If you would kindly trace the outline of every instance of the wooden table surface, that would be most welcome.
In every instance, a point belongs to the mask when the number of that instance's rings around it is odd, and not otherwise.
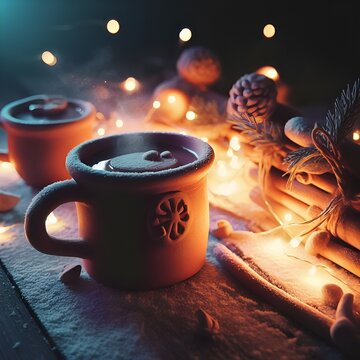
[[[21,296],[20,291],[11,277],[0,262],[0,356],[0,360],[45,359],[43,360],[62,359],[62,357],[58,351],[44,328],[33,313],[30,307]]]

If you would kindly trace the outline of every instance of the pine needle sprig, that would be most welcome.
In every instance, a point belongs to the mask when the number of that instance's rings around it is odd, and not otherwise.
[[[269,211],[281,225],[281,220],[272,208],[272,207],[266,196],[267,183],[274,158],[277,154],[283,152],[286,147],[284,146],[283,135],[283,128],[276,124],[272,124],[269,126],[265,123],[260,124],[257,122],[255,117],[245,113],[239,113],[229,117],[228,121],[233,124],[233,128],[239,131],[249,140],[249,144],[253,146],[255,151],[259,151],[260,155],[258,166],[258,182],[262,193],[263,199]]]
[[[352,132],[356,123],[360,117],[360,79],[357,79],[352,88],[348,85],[346,89],[342,91],[339,97],[335,100],[334,111],[328,111],[326,117],[324,126],[321,127],[316,124],[311,133],[314,146],[299,149],[290,153],[284,160],[288,165],[288,172],[289,176],[288,183],[290,187],[295,179],[297,173],[305,171],[308,166],[324,160],[329,164],[336,179],[338,188],[328,205],[323,209],[319,215],[314,218],[302,223],[303,224],[314,224],[311,229],[306,231],[303,235],[307,234],[324,222],[328,220],[332,214],[341,214],[341,209],[349,203],[354,202],[359,202],[359,195],[355,186],[353,177],[343,164],[342,144],[346,141],[347,136]]]
[[[346,139],[353,129],[356,122],[360,117],[360,79],[357,79],[352,87],[349,85],[341,93],[339,97],[335,100],[334,111],[329,110],[326,115],[325,124],[322,126],[315,124],[312,134],[314,146],[299,149],[290,153],[285,157],[284,162],[288,164],[288,168],[289,180],[288,184],[290,188],[295,178],[297,173],[306,171],[309,167],[326,160],[334,171],[337,178],[342,178],[341,169],[342,156],[340,146]]]

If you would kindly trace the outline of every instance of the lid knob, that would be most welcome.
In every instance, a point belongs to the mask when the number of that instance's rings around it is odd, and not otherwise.
[[[41,100],[42,102],[29,105],[29,111],[35,116],[54,116],[59,114],[66,110],[68,106],[68,102],[66,98],[60,96],[58,97],[51,97],[45,98]]]

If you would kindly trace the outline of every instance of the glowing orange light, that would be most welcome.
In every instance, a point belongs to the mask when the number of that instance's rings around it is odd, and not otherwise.
[[[192,36],[192,33],[190,29],[188,28],[184,28],[180,31],[179,36],[180,40],[184,42],[186,42],[190,40]]]
[[[275,82],[279,80],[280,78],[278,71],[273,67],[271,66],[264,66],[257,70],[256,73],[261,74],[275,81]]]
[[[272,38],[275,34],[276,31],[274,25],[270,24],[266,24],[268,25],[265,25],[263,29],[263,33],[266,38]]]
[[[41,57],[43,62],[48,65],[51,66],[52,66],[56,65],[57,61],[57,59],[55,55],[49,51],[44,51]]]
[[[46,225],[55,225],[58,221],[58,220],[52,211],[48,216],[46,220]]]
[[[235,155],[234,154],[231,158],[230,163],[230,167],[233,169],[239,169],[241,165],[241,162],[239,161],[239,157]]]
[[[317,272],[317,267],[314,265],[312,265],[309,270],[308,272],[310,276],[314,276]]]
[[[177,89],[171,88],[166,88],[160,90],[154,94],[154,99],[156,99],[153,104],[153,108],[159,110],[154,113],[156,113],[166,117],[168,121],[178,121],[183,120],[187,111],[189,107],[189,97],[184,92]]]
[[[6,233],[5,232],[9,229],[6,227],[0,226],[0,234]]]
[[[161,105],[160,101],[156,100],[152,103],[154,104],[152,105],[154,109],[159,109]]]
[[[2,169],[3,168],[4,170],[9,169],[13,169],[13,164],[9,162],[3,161],[5,162],[1,162],[0,164]]]
[[[230,147],[227,151],[227,156],[231,158],[234,156],[234,153],[232,149]]]
[[[115,123],[116,127],[121,128],[124,126],[124,122],[120,119],[117,119]]]
[[[105,129],[101,127],[101,129],[100,127],[97,131],[97,133],[99,136],[103,136],[105,133]]]
[[[201,140],[205,142],[208,142],[208,138],[206,137],[201,137]]]
[[[187,120],[192,121],[196,119],[196,113],[193,111],[187,111],[186,115],[185,115]]]
[[[357,131],[353,133],[353,139],[354,141],[358,141],[360,138],[360,136],[359,131],[358,133]]]
[[[296,237],[294,238],[292,238],[290,242],[290,246],[294,248],[296,248],[300,245],[301,241],[301,239]]]
[[[120,29],[120,25],[118,21],[114,19],[108,21],[106,26],[109,33],[114,34],[116,34]]]
[[[129,92],[133,92],[139,88],[139,81],[137,80],[133,77],[128,77],[121,85],[121,86],[125,91]]]
[[[240,150],[241,146],[239,142],[239,138],[237,136],[233,136],[230,140],[229,145],[234,151],[236,151]]]
[[[174,104],[176,101],[176,97],[173,95],[169,95],[167,100],[169,104]]]

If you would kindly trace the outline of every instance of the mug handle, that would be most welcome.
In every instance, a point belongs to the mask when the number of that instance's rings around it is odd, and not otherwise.
[[[92,257],[92,249],[89,243],[82,239],[68,240],[57,238],[49,235],[46,229],[46,220],[51,211],[52,211],[62,204],[75,201],[86,202],[86,198],[85,194],[74,180],[66,180],[51,184],[40,191],[33,199],[27,210],[25,217],[25,232],[28,240],[34,248],[41,252],[52,255],[66,256],[83,258],[87,259]]]
[[[8,153],[3,151],[3,150],[0,149],[0,161],[4,161],[8,162],[10,161]],[[1,121],[1,117],[0,120],[0,128],[4,128]]]

